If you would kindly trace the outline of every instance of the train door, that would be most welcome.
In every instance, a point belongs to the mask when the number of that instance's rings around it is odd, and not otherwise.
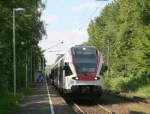
[[[69,62],[66,62],[63,69],[64,69],[63,74],[64,78],[64,81],[65,85],[64,83],[65,89],[67,89],[69,88],[70,81],[71,79],[71,77],[73,74],[73,73],[69,65]]]
[[[59,69],[59,87],[62,88],[63,88],[63,58],[60,62]]]
[[[62,87],[65,88],[65,71],[63,67],[62,73],[63,75],[62,74],[63,80]]]
[[[58,63],[57,68],[57,85],[59,88],[60,81],[59,83],[60,73],[59,71],[60,67],[59,68],[60,65]]]
[[[56,87],[57,83],[57,71],[55,66],[54,71],[54,84]]]

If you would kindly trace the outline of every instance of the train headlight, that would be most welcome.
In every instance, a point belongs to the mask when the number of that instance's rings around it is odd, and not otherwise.
[[[80,78],[76,77],[75,76],[75,80],[78,80]]]
[[[78,77],[74,77],[71,79],[78,80],[80,79]]]
[[[93,79],[97,80],[99,78],[96,77]]]
[[[100,77],[96,77],[93,79],[98,80],[100,79]]]

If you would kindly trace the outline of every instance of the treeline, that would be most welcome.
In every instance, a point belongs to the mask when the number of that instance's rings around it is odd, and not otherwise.
[[[43,34],[45,34],[44,25],[42,21],[40,20],[41,12],[44,7],[44,4],[42,4],[41,0],[0,0],[0,96],[9,95],[7,94],[13,93],[13,8],[25,8],[25,12],[17,11],[15,12],[16,28],[16,75],[17,91],[24,87],[25,87],[26,66],[27,63],[28,65],[28,84],[31,84],[33,80],[33,75],[35,70],[38,70],[40,61],[43,56],[42,52],[38,45],[38,44],[41,39]]]
[[[149,0],[114,0],[114,1],[106,6],[103,10],[100,15],[90,22],[88,29],[89,39],[88,43],[92,44],[101,49],[106,55],[106,59],[109,66],[109,70],[105,77],[106,84],[107,88],[111,89],[115,91],[128,91],[134,92],[140,95],[148,95],[149,97],[150,89],[150,4]]]

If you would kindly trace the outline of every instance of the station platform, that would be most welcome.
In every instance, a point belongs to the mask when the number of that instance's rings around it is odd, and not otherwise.
[[[24,97],[17,107],[9,114],[74,114],[73,110],[67,105],[63,99],[58,93],[50,84],[48,87],[46,81],[43,85],[39,85],[39,84],[33,88],[32,89],[28,95]]]

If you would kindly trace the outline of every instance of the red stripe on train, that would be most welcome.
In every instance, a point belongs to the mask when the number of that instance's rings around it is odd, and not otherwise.
[[[79,73],[78,76],[79,80],[86,81],[96,80],[94,78],[96,77],[96,73]]]

